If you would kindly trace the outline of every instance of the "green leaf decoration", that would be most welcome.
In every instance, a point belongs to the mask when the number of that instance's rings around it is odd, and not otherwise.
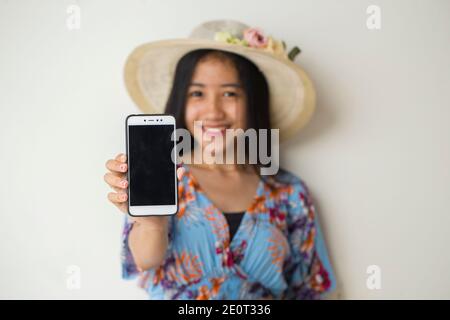
[[[295,46],[295,47],[291,49],[288,55],[288,58],[292,61],[294,61],[295,58],[301,51],[299,47]]]

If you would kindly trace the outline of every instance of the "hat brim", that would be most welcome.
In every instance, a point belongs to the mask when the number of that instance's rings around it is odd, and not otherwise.
[[[241,55],[252,61],[264,74],[268,82],[270,94],[270,112],[272,128],[280,129],[280,140],[288,139],[309,121],[315,109],[316,96],[312,82],[305,72],[299,66],[288,59],[276,56],[269,52],[259,49],[209,40],[183,39],[173,39],[152,42],[144,44],[136,48],[127,58],[124,71],[125,85],[132,99],[143,113],[163,113],[172,85],[173,77],[176,66],[180,58],[190,51],[203,48],[223,50]]]

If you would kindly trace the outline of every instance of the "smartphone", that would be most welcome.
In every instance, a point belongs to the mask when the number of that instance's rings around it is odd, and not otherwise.
[[[171,139],[175,136],[176,124],[174,116],[163,114],[133,114],[126,117],[126,144],[128,168],[127,176],[128,180],[128,215],[135,217],[159,215],[175,215],[178,210],[178,197],[177,193],[178,185],[176,173],[176,139]]]

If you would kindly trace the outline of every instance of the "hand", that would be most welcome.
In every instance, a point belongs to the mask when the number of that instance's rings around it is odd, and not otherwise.
[[[109,171],[104,176],[105,182],[116,192],[110,192],[107,196],[109,201],[113,203],[118,209],[124,213],[128,214],[128,182],[126,178],[128,169],[127,164],[127,156],[124,154],[119,154],[113,159],[106,160],[106,167]],[[140,224],[148,227],[161,228],[162,225],[168,221],[168,216],[149,216],[147,217],[130,217],[131,219]],[[184,167],[177,168],[177,178],[180,180],[184,172]]]

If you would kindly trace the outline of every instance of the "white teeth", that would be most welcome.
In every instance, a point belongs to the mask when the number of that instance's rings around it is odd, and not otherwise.
[[[204,130],[215,131],[219,131],[224,130],[228,127],[225,126],[217,127],[212,127],[204,126]]]

